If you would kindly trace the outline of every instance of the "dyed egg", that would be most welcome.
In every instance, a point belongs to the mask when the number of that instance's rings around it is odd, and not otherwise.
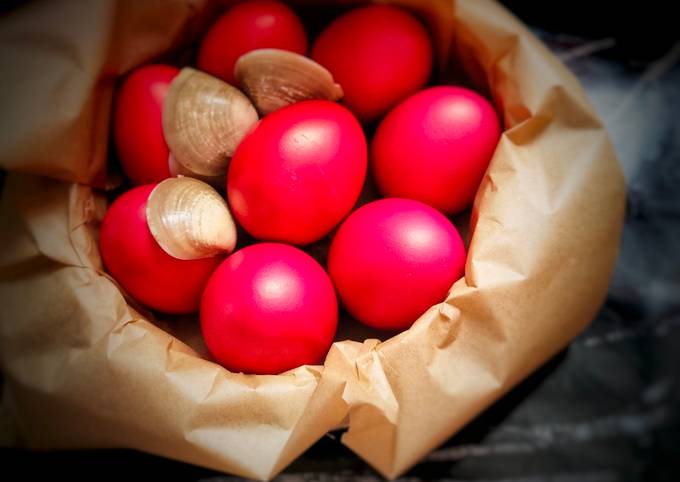
[[[314,60],[328,69],[344,91],[344,102],[363,122],[370,122],[381,116],[393,105],[424,86],[430,75],[432,67],[433,50],[429,36],[423,25],[414,17],[400,8],[381,5],[375,5],[355,9],[337,18],[320,34],[313,47],[311,55]]]
[[[450,86],[440,86],[424,90],[408,98],[392,110],[379,125],[371,144],[371,162],[375,180],[381,193],[386,197],[403,197],[421,201],[447,214],[452,214],[465,209],[470,205],[497,145],[500,137],[500,124],[493,106],[483,97],[468,89]]]
[[[145,185],[131,189],[117,198],[109,208],[102,222],[100,233],[100,250],[105,266],[114,279],[133,297],[148,307],[164,312],[176,314],[193,312],[198,310],[202,292],[211,274],[222,260],[222,255],[192,260],[180,260],[166,253],[157,242],[148,227],[146,210],[148,198],[156,185]]]
[[[330,280],[320,265],[304,252],[291,246],[275,243],[262,243],[249,246],[233,254],[222,263],[209,280],[202,299],[200,315],[202,332],[208,349],[217,361],[231,371],[258,374],[276,374],[306,364],[315,364],[321,362],[329,349],[336,331],[338,314],[336,296]]]
[[[180,69],[165,65],[148,65],[135,69],[123,82],[115,99],[113,129],[114,141],[123,170],[129,179],[136,184],[144,184],[157,182],[170,176],[168,160],[169,150],[163,134],[162,119],[163,101],[171,83],[178,74]]]
[[[304,28],[299,18],[289,7],[279,1],[251,1],[238,4],[226,11],[210,28],[203,39],[198,52],[197,64],[200,69],[220,78],[235,86],[234,66],[240,56],[252,50],[264,48],[273,48],[295,52],[304,55],[307,51],[308,42]]]
[[[343,222],[331,244],[328,259],[328,271],[343,304],[349,313],[359,321],[374,328],[396,330],[406,329],[431,306],[444,300],[448,291],[455,281],[463,275],[466,256],[463,242],[457,230],[447,218],[433,208],[416,201],[394,198],[375,201],[365,205],[354,212]]]
[[[367,168],[367,146],[361,126],[347,109],[330,101],[313,100],[300,102],[280,109],[264,117],[239,145],[230,163],[227,179],[227,193],[232,212],[239,223],[252,235],[258,239],[304,245],[322,238],[350,212],[361,191]]]

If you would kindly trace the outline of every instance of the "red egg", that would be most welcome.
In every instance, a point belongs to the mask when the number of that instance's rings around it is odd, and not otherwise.
[[[419,200],[447,214],[452,214],[465,209],[471,204],[499,140],[501,130],[497,115],[492,105],[480,95],[465,88],[449,86],[440,86],[424,90],[408,98],[392,110],[379,125],[371,144],[371,159],[374,176],[379,189],[385,197],[401,197]]]
[[[306,253],[291,246],[275,243],[261,243],[249,246],[231,255],[215,272],[206,286],[201,305],[201,327],[206,344],[217,361],[231,371],[259,374],[276,374],[306,364],[315,364],[322,361],[333,340],[337,326],[338,311],[336,297],[331,281],[320,265]]]
[[[107,211],[102,223],[100,233],[100,249],[103,261],[108,271],[119,284],[134,298],[149,307],[163,312],[176,314],[193,312],[198,309],[203,289],[212,273],[223,259],[222,256],[192,260],[179,260],[169,255],[161,248],[153,237],[147,225],[146,210],[147,200],[155,185],[144,185],[131,189],[117,198]]]
[[[168,161],[169,151],[164,137],[162,125],[162,109],[165,96],[171,82],[179,72],[177,68],[164,65],[148,65],[136,69],[125,79],[116,96],[114,120],[114,140],[123,169],[128,178],[135,184],[144,184],[156,182],[170,177]]]
[[[340,298],[347,311],[360,322],[378,329],[406,329],[431,306],[444,300],[453,283],[463,275],[466,255],[464,245],[457,230],[447,218],[433,208],[416,201],[394,198],[375,201],[363,206],[351,214],[341,226],[331,244],[328,260],[328,271]]]
[[[313,100],[301,102],[280,109],[264,117],[239,145],[230,163],[227,181],[227,193],[232,212],[240,224],[255,238],[304,245],[322,238],[350,212],[361,191],[367,168],[367,146],[361,126],[347,109],[330,101]]]
[[[252,50],[263,48],[276,48],[306,55],[308,44],[305,30],[298,16],[286,5],[277,1],[251,1],[238,4],[227,11],[211,26],[203,39],[198,52],[197,64],[200,69],[220,78],[231,84],[236,85],[234,74],[234,66],[240,56]]]
[[[432,68],[433,49],[427,31],[417,19],[402,9],[390,6],[374,5],[355,9],[336,19],[320,34],[313,47],[311,57],[327,68],[344,90],[344,103],[363,121],[368,122],[377,119],[396,103],[424,86],[428,79]]]

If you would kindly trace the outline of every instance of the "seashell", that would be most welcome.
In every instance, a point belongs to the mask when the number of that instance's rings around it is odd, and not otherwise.
[[[183,68],[178,75],[171,83],[163,104],[163,131],[166,142],[177,163],[181,164],[188,173],[194,173],[201,176],[214,177],[224,175],[229,161],[239,143],[258,120],[257,112],[250,101],[241,91],[217,78],[191,68]]]
[[[152,190],[147,201],[146,209],[147,223],[154,238],[165,252],[178,259],[187,260],[211,257],[223,252],[230,253],[236,245],[237,233],[235,224],[224,199],[216,190],[204,182],[190,177],[180,177],[163,180]]]
[[[235,65],[235,76],[243,90],[251,100],[261,115],[265,115],[287,105],[306,99],[322,99],[336,101],[343,97],[343,91],[340,85],[335,82],[330,72],[321,65],[302,55],[292,52],[276,49],[257,49],[240,56]]]

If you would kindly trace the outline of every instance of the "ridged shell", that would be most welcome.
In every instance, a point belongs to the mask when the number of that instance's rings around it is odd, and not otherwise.
[[[323,99],[335,101],[343,97],[343,91],[340,85],[335,82],[330,72],[321,65],[306,57],[296,53],[277,49],[257,49],[242,55],[235,64],[235,76],[244,92],[250,98],[260,114],[265,115],[287,105],[303,100],[312,99]]]
[[[164,101],[163,112],[163,130],[166,142],[176,161],[184,167],[188,172],[211,177],[224,175],[229,161],[239,143],[258,120],[257,112],[250,101],[241,91],[217,78],[191,68],[184,68],[172,82]]]
[[[147,221],[150,231],[162,249],[175,258],[186,260],[210,257],[223,252],[230,252],[234,249],[237,238],[236,227],[225,200],[213,187],[199,180],[189,177],[180,176],[176,178],[169,178],[159,183],[152,191],[147,201],[146,209]]]

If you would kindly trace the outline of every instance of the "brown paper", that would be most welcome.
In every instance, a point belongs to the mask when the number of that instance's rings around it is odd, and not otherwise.
[[[9,171],[0,208],[0,360],[5,377],[3,412],[10,413],[21,443],[33,448],[129,447],[244,476],[268,480],[329,430],[345,422],[349,428],[341,440],[388,478],[398,476],[564,346],[592,319],[604,296],[617,249],[624,205],[624,182],[607,134],[576,80],[518,20],[491,0],[425,1],[401,0],[427,22],[436,41],[442,73],[459,66],[495,100],[507,127],[474,202],[466,275],[453,286],[446,301],[430,309],[407,331],[388,340],[335,342],[323,367],[302,367],[275,377],[233,374],[206,359],[199,344],[186,344],[175,337],[188,322],[153,320],[128,304],[120,288],[101,270],[96,231],[106,205],[102,194],[87,186],[103,186],[112,93],[116,77],[136,65],[187,46],[215,12],[211,5],[188,1],[35,2],[5,17],[0,24],[0,61],[8,68],[0,78],[3,112],[0,122],[0,165]]]

